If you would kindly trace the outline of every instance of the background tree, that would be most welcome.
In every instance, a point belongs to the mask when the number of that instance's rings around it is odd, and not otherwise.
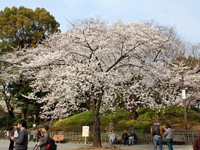
[[[36,8],[35,11],[22,6],[18,8],[14,7],[10,8],[6,7],[3,11],[0,12],[0,54],[7,52],[12,52],[14,49],[30,47],[36,47],[37,42],[43,39],[47,36],[51,34],[57,32],[61,32],[58,28],[60,25],[50,13],[43,8]],[[27,110],[29,105],[29,104],[38,105],[42,105],[37,103],[34,101],[29,101],[20,95],[22,93],[26,95],[28,94],[23,86],[27,86],[27,89],[30,89],[26,83],[22,83],[21,81],[17,81],[20,77],[15,67],[12,66],[7,62],[8,57],[5,61],[1,61],[1,83],[2,87],[1,92],[3,94],[6,105],[9,113],[11,117],[14,117],[13,111],[14,109],[14,104],[11,100],[13,97],[18,98],[17,106],[23,108],[22,110]],[[37,119],[40,111],[35,111]],[[18,83],[18,90],[15,88]],[[21,102],[18,101],[21,100]]]
[[[2,118],[6,116],[6,114],[4,106],[0,105],[0,118]]]
[[[7,45],[9,45],[15,48],[19,46],[23,48],[27,43],[29,47],[36,47],[36,43],[40,40],[44,39],[45,37],[46,36],[55,32],[60,32],[60,29],[57,28],[61,25],[55,20],[54,16],[50,15],[50,13],[43,8],[36,8],[34,11],[31,9],[22,6],[18,8],[14,7],[10,8],[6,7],[3,12],[2,10],[0,13],[0,50],[1,54],[5,52],[9,52],[13,49]]]
[[[0,94],[2,98],[1,100],[5,102],[6,106],[9,116],[13,118],[15,117],[13,112],[14,108],[14,104],[13,102],[14,98],[12,94],[10,94],[11,90],[10,87],[13,82],[6,83],[1,81],[1,87]]]
[[[31,107],[31,104],[34,104],[34,100],[28,99],[22,96],[22,94],[24,95],[28,95],[28,93],[32,92],[32,88],[26,83],[22,82],[22,80],[20,80],[16,82],[12,85],[12,90],[10,91],[10,95],[11,94],[16,98],[15,103],[14,101],[16,107],[21,108],[21,118],[27,120],[28,111]]]
[[[115,99],[117,98],[117,91],[126,87],[126,84],[132,80],[134,76],[134,73],[138,73],[145,82],[147,87],[151,86],[154,78],[152,73],[155,72],[159,73],[159,69],[164,67],[165,63],[171,60],[166,56],[170,56],[170,52],[164,57],[169,48],[174,48],[176,44],[172,39],[156,28],[152,27],[145,23],[140,22],[136,23],[125,24],[120,20],[118,20],[109,26],[102,26],[102,24],[95,24],[88,22],[86,24],[79,26],[75,26],[70,30],[63,34],[55,34],[45,39],[37,48],[33,49],[20,50],[6,56],[7,60],[16,64],[20,64],[19,66],[20,73],[26,78],[33,81],[30,86],[35,90],[27,97],[32,99],[34,98],[41,102],[45,103],[42,108],[44,117],[49,116],[53,118],[68,117],[73,110],[78,110],[80,105],[84,103],[93,111],[94,126],[93,127],[93,146],[101,146],[100,131],[100,123],[99,116],[100,110],[104,111],[108,108],[114,108]],[[40,92],[38,91],[49,92],[46,96],[42,98],[35,97],[35,93]],[[146,95],[139,95],[144,102],[147,100]],[[146,101],[146,105],[154,105],[153,101]],[[128,95],[132,94],[133,90],[125,90]],[[19,63],[25,59],[27,63]],[[136,92],[136,96],[138,97],[139,92]],[[139,86],[143,86],[143,84],[136,84]]]

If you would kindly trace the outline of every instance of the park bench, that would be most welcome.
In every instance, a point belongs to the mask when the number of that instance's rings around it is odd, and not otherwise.
[[[116,137],[114,142],[120,144],[118,143],[122,144],[122,135],[120,135],[116,134]],[[137,140],[135,140],[134,142],[136,145],[137,141]],[[128,144],[128,140],[129,141],[128,139],[126,144]]]
[[[64,140],[64,135],[54,135],[53,138],[54,141],[59,141],[59,142]]]
[[[120,143],[122,142],[122,136],[120,135],[116,135],[115,141],[113,142]]]

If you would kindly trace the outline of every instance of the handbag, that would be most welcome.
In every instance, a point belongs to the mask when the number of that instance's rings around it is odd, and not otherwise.
[[[49,150],[50,144],[47,144],[46,146],[46,150]]]

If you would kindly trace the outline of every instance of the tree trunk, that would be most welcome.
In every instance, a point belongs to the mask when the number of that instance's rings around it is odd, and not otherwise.
[[[7,98],[5,101],[7,110],[9,115],[13,118],[15,118],[14,113],[13,114],[14,108],[10,106],[12,105],[8,102],[10,102]]]
[[[9,115],[13,118],[15,118],[14,113],[13,114],[14,108],[12,106],[11,109],[9,111]]]
[[[27,109],[22,109],[21,112],[21,118],[25,120],[27,119]]]
[[[138,118],[138,114],[136,110],[136,109],[133,108],[131,114],[131,119],[136,120]]]
[[[93,130],[93,146],[96,147],[100,147],[101,145],[100,130],[100,122],[99,115],[99,111],[95,110],[94,112],[93,110],[93,117],[94,121]]]

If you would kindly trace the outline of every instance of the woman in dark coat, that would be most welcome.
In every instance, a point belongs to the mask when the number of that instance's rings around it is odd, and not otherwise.
[[[48,144],[49,138],[49,131],[48,133],[49,126],[48,125],[44,125],[42,128],[42,132],[43,134],[39,143],[36,144],[40,147],[40,150],[46,150],[46,145]]]
[[[12,125],[10,128],[10,137],[14,137],[14,131],[15,131]],[[10,141],[9,150],[13,150],[14,146],[13,148],[14,142],[14,141],[10,139]]]

